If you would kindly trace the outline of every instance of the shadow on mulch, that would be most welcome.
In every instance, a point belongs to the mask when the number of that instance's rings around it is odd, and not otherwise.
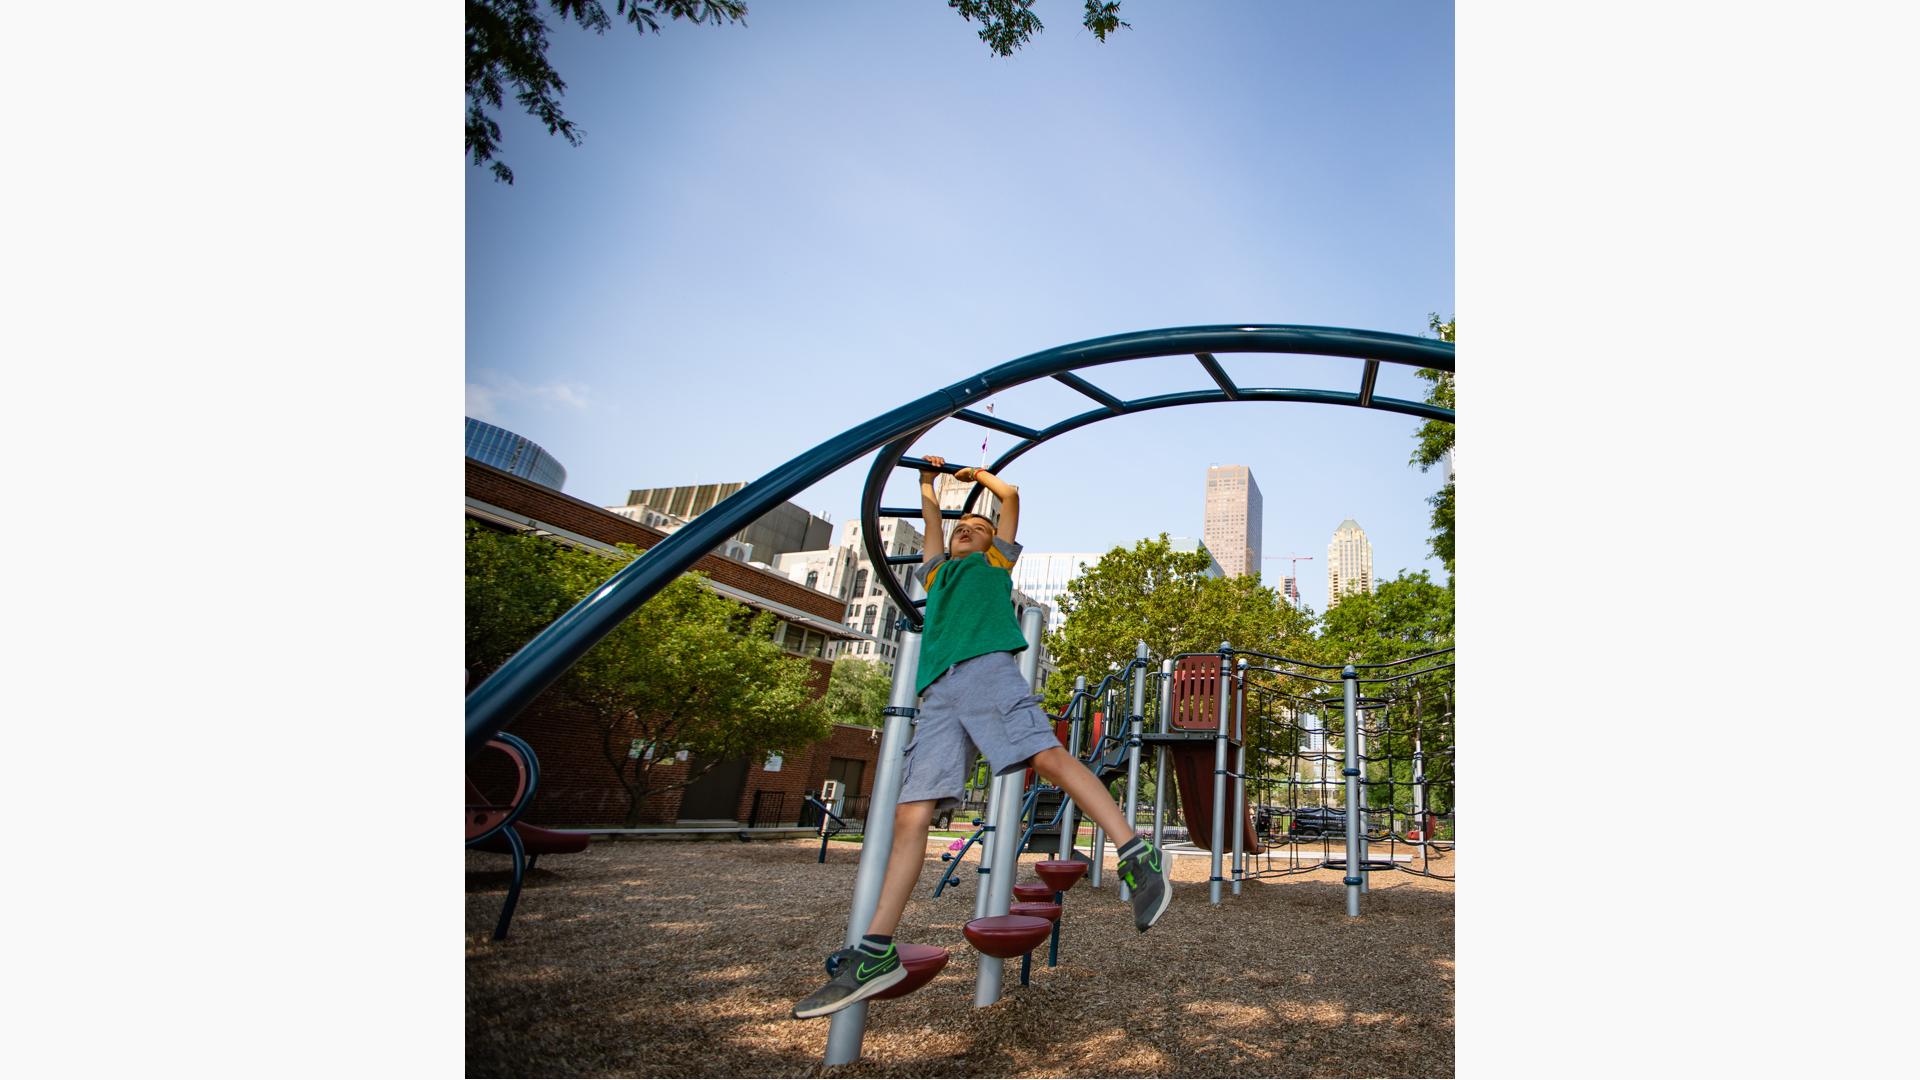
[[[1250,882],[1216,909],[1208,903],[1206,859],[1177,859],[1174,905],[1150,934],[1138,935],[1112,884],[1076,887],[1067,897],[1060,966],[1048,970],[1041,951],[1031,987],[1018,987],[1018,960],[1007,961],[1004,999],[985,1010],[971,1006],[976,957],[959,930],[973,912],[975,875],[933,900],[942,844],[933,845],[899,937],[949,947],[954,957],[935,982],[907,998],[872,1006],[860,1063],[828,1070],[820,1064],[829,1022],[790,1020],[790,1005],[825,980],[821,959],[843,939],[858,847],[836,844],[822,866],[810,841],[753,844],[601,842],[580,855],[552,857],[529,876],[508,941],[489,938],[508,879],[503,857],[469,852],[467,887],[467,1063],[469,1076],[1451,1076],[1453,1072],[1453,890],[1450,883],[1377,872],[1359,920],[1347,919],[1337,871]]]

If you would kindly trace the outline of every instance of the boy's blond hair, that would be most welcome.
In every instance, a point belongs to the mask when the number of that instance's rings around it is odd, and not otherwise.
[[[987,524],[989,530],[997,530],[997,524],[993,519],[983,514],[972,512],[963,513],[960,518],[954,520],[953,525],[955,526],[969,518],[976,518]],[[948,535],[950,536],[953,528],[949,526]]]

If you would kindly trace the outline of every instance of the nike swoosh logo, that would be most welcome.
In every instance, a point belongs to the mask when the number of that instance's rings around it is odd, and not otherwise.
[[[865,981],[872,976],[883,972],[891,967],[891,957],[887,961],[883,961],[871,967],[864,962],[859,965],[856,975],[860,981]]]

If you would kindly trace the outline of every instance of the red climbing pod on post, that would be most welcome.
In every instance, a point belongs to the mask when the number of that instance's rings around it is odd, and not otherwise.
[[[1005,960],[1020,956],[1028,952],[1049,936],[1053,925],[1049,920],[1032,916],[1004,915],[979,918],[967,922],[963,928],[964,936],[983,954]]]
[[[1065,893],[1087,873],[1088,864],[1077,860],[1043,860],[1033,865],[1039,877],[1056,893]]]
[[[902,964],[908,972],[904,978],[893,986],[872,995],[872,1000],[889,999],[903,997],[927,984],[945,967],[951,956],[947,949],[928,945],[896,943],[896,949]]]

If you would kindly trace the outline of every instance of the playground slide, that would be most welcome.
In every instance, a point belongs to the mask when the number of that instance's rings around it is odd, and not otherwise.
[[[1182,816],[1193,844],[1204,849],[1211,849],[1211,835],[1215,750],[1212,742],[1199,744],[1175,745],[1170,750],[1177,782]],[[1243,838],[1243,853],[1258,854],[1264,850],[1257,836],[1250,810],[1247,810]],[[1230,854],[1232,850],[1232,836],[1230,831],[1224,839],[1223,849]],[[1233,791],[1229,788],[1227,793],[1230,816]]]

